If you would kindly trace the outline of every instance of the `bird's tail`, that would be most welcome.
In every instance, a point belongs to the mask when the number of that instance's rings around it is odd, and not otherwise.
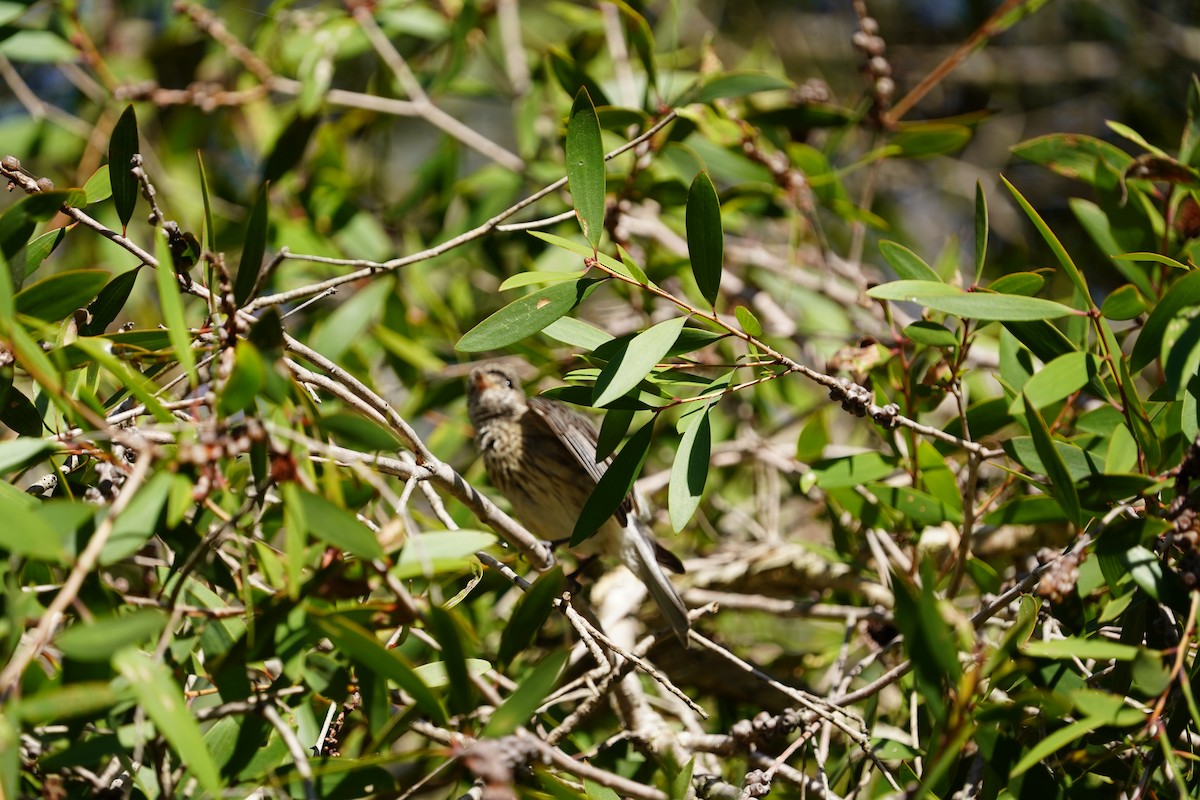
[[[643,583],[680,641],[687,647],[690,623],[685,605],[656,557],[656,542],[652,533],[645,525],[631,516],[622,532],[623,540],[621,550],[622,561]]]

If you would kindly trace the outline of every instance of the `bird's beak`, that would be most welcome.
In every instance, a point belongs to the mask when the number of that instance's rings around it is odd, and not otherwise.
[[[480,393],[491,387],[493,385],[486,371],[478,371],[473,377],[473,387],[476,393]]]

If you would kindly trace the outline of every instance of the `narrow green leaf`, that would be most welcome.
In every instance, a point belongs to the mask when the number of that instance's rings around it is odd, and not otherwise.
[[[626,23],[627,34],[648,77],[648,89],[654,89],[657,84],[657,60],[654,55],[655,46],[652,29],[644,17],[623,0],[613,0],[619,10],[623,19]]]
[[[868,290],[867,295],[875,299],[911,302],[945,313],[966,318],[1001,321],[1035,321],[1055,318],[1077,313],[1067,306],[1045,299],[987,292],[965,292],[944,282],[903,280],[883,284]]]
[[[34,273],[63,240],[67,232],[67,227],[52,230],[33,239],[25,248],[23,254],[19,253],[11,267],[16,268],[21,267],[21,260],[24,261],[24,277],[27,278]]]
[[[440,689],[450,686],[450,672],[445,661],[434,661],[414,666],[414,672],[430,689]],[[467,658],[462,661],[467,674],[473,677],[478,677],[484,675],[493,668],[491,663],[485,660],[476,658]]]
[[[565,147],[568,186],[583,233],[593,250],[598,250],[604,224],[606,185],[604,155],[598,118],[591,99],[585,87],[580,87],[573,104],[568,122]]]
[[[1002,276],[991,283],[988,287],[989,291],[998,293],[1025,296],[1034,296],[1045,286],[1045,279],[1041,274],[1034,272],[1016,272]]]
[[[27,724],[60,723],[64,720],[79,717],[92,716],[109,708],[124,698],[115,690],[112,681],[95,681],[87,680],[64,685],[52,684],[33,695],[11,701],[12,716],[18,716]],[[14,753],[20,750],[15,742],[10,746]],[[0,750],[6,747],[2,736],[0,736]],[[6,796],[18,797],[15,791]]]
[[[753,71],[730,71],[720,73],[706,79],[696,87],[690,90],[673,105],[677,106],[689,103],[709,103],[718,99],[740,97],[764,91],[791,90],[795,84],[772,73]]]
[[[482,734],[483,738],[496,738],[511,734],[527,722],[556,685],[570,653],[567,649],[561,649],[551,653],[534,669],[532,673],[524,678],[513,693],[494,711]]]
[[[238,342],[235,348],[234,363],[227,380],[221,385],[218,400],[218,411],[221,416],[226,416],[250,409],[265,382],[267,366],[256,348],[245,340]]]
[[[72,314],[76,310],[86,306],[108,282],[109,276],[105,270],[73,270],[53,274],[22,289],[14,298],[16,311],[48,322],[57,322]]]
[[[438,574],[468,571],[476,553],[494,545],[497,540],[495,535],[484,531],[469,530],[435,531],[416,534],[407,538],[390,574],[401,580],[408,580],[418,577],[431,577]]]
[[[497,289],[501,292],[530,285],[548,284],[578,280],[586,273],[574,271],[530,271],[516,274],[504,280]]]
[[[948,521],[955,524],[961,523],[961,512],[926,492],[908,487],[891,486],[884,484],[868,484],[864,487],[886,506],[895,510],[911,521],[916,528],[938,525]]]
[[[0,494],[0,513],[5,522],[0,527],[0,551],[20,557],[28,558],[53,564],[69,564],[72,559],[65,540],[68,533],[55,527],[45,514],[36,513],[43,509],[31,508],[26,505],[27,497],[18,493],[14,496]]]
[[[1161,345],[1168,326],[1175,317],[1185,308],[1200,304],[1200,270],[1190,272],[1174,283],[1171,288],[1158,302],[1150,314],[1137,338],[1130,356],[1130,369],[1135,372],[1140,371],[1160,355]]]
[[[356,623],[339,615],[335,616],[309,616],[318,629],[331,640],[335,647],[366,670],[393,681],[412,697],[416,706],[436,723],[444,724],[447,719],[447,712],[440,701],[416,674],[411,664],[397,651],[390,651],[369,631]]]
[[[879,245],[882,254],[901,280],[927,281],[944,283],[932,267],[911,250],[895,242],[888,240],[883,240]]]
[[[1021,649],[1025,654],[1033,657],[1065,660],[1084,659],[1131,661],[1137,657],[1140,648],[1102,638],[1067,637],[1062,639],[1029,641]]]
[[[889,142],[891,146],[898,149],[897,155],[901,157],[924,158],[951,152],[965,146],[971,139],[973,132],[969,126],[954,123],[933,121],[923,121],[903,124]]]
[[[118,563],[138,552],[156,534],[162,532],[159,523],[173,483],[171,472],[161,471],[156,473],[142,486],[129,504],[116,520],[112,531],[99,556],[99,563],[106,566]]]
[[[712,405],[707,405],[683,434],[671,468],[668,497],[668,506],[672,528],[677,532],[681,531],[688,523],[699,505],[710,469],[709,461],[711,452],[711,423],[709,415]]]
[[[442,662],[445,668],[448,685],[449,710],[453,713],[464,714],[474,710],[474,698],[477,692],[470,679],[460,631],[451,613],[438,605],[431,605],[427,615],[427,622],[430,632],[441,646]]]
[[[535,637],[552,612],[554,603],[562,593],[565,583],[564,573],[561,566],[556,566],[537,578],[529,589],[518,601],[502,634],[498,652],[498,660],[503,664],[509,664],[532,643]]]
[[[593,534],[614,514],[631,490],[647,459],[651,443],[655,419],[652,418],[635,432],[616,456],[586,502],[571,536],[570,546],[577,546]]]
[[[1040,409],[1064,399],[1085,386],[1095,377],[1097,371],[1094,357],[1090,354],[1076,351],[1058,357],[1033,374],[1022,389],[1023,395],[1035,408]],[[1010,406],[1010,414],[1021,414],[1023,400],[1015,397]]]
[[[107,338],[95,337],[80,337],[72,345],[109,371],[117,382],[140,402],[146,406],[148,412],[160,423],[172,423],[175,419],[156,397],[158,387],[144,375],[131,367],[122,359],[113,354],[113,341]]]
[[[213,219],[208,181],[201,154],[198,149],[196,153],[204,215],[204,232],[203,249],[210,251],[215,251],[215,232],[213,226]]]
[[[921,320],[908,325],[904,330],[905,337],[916,343],[934,347],[949,348],[957,346],[959,342],[958,337],[953,331],[947,329],[944,325],[930,321]]]
[[[173,267],[168,245],[164,232],[157,231],[156,255],[158,263],[155,273],[162,315],[177,360],[182,370],[188,375],[190,385],[195,388],[199,382],[192,345],[191,333],[186,324],[178,276]]]
[[[1002,180],[1049,246],[1069,278],[1089,305],[1092,305],[1090,291],[1084,276],[1074,263],[1062,244],[1040,215],[1015,187],[1001,175]]]
[[[86,621],[80,621],[68,627],[56,640],[56,644],[66,656],[78,661],[91,662],[107,662],[114,654],[128,646],[135,646],[158,637],[169,621],[166,613],[157,609],[138,609],[129,613],[102,617]]]
[[[184,701],[183,693],[172,677],[166,665],[156,662],[148,655],[131,648],[118,653],[113,659],[113,665],[122,675],[159,732],[173,748],[203,789],[214,797],[222,794],[222,783],[219,772],[205,744],[198,724]]]
[[[676,340],[688,317],[680,316],[663,321],[640,333],[628,342],[627,346],[619,351],[600,372],[594,388],[593,405],[600,409],[638,385],[664,357]]]
[[[723,233],[721,221],[720,205],[715,186],[706,172],[700,171],[695,177],[690,187],[685,212],[688,250],[694,276],[701,293],[712,307],[716,305],[723,265]]]
[[[234,285],[234,300],[239,307],[244,306],[251,298],[261,270],[265,253],[268,230],[269,183],[264,183],[260,188],[250,215],[243,242],[243,248]]]
[[[974,226],[975,274],[974,284],[978,284],[982,278],[986,257],[989,229],[988,211],[986,198],[981,182],[977,181],[976,190],[976,204]]]
[[[570,317],[563,316],[548,325],[540,332],[562,343],[590,351],[613,339],[612,335],[586,322]]]
[[[132,217],[138,196],[138,182],[132,173],[132,157],[140,151],[136,116],[131,103],[122,114],[112,132],[108,150],[110,184],[116,210],[125,233]]]
[[[310,139],[321,119],[319,116],[306,116],[302,114],[294,117],[281,132],[264,162],[262,180],[267,184],[275,182],[300,162]]]
[[[11,472],[36,463],[59,449],[54,442],[38,438],[20,437],[0,443],[0,474]]]
[[[87,204],[90,205],[108,199],[112,194],[111,181],[109,175],[110,167],[107,163],[98,168],[83,186]]]
[[[1054,133],[1026,141],[1011,148],[1014,154],[1046,167],[1058,174],[1068,178],[1096,185],[1098,172],[1106,165],[1120,173],[1133,159],[1130,155],[1114,145],[1097,138],[1083,135]]]
[[[108,327],[122,311],[134,287],[141,268],[140,265],[112,278],[99,293],[96,298],[88,307],[91,318],[81,333],[86,336],[96,336],[103,335]]]
[[[550,324],[571,311],[587,297],[603,279],[589,279],[585,278],[571,282],[555,284],[518,299],[491,315],[461,337],[454,349],[463,352],[477,352],[503,348],[542,330]]]
[[[301,505],[307,531],[318,539],[339,549],[367,559],[382,559],[384,554],[373,532],[352,513],[335,505],[324,497],[301,489],[295,496]]]
[[[597,438],[595,458],[599,461],[609,457],[614,452],[626,435],[636,413],[629,409],[609,408],[603,418]]]
[[[763,333],[762,325],[748,307],[739,305],[734,310],[735,317],[744,332],[749,335],[755,337],[761,337]]]
[[[1024,401],[1024,408],[1034,445],[1045,469],[1045,473],[1050,481],[1049,492],[1061,505],[1069,520],[1077,526],[1082,528],[1082,511],[1074,481],[1056,447],[1049,430],[1042,418],[1027,396],[1023,395]]]

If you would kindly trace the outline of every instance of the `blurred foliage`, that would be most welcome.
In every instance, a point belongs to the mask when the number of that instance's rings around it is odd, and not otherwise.
[[[1200,82],[1172,69],[1148,96],[1138,75],[1123,90],[1153,109],[1094,124],[1035,124],[1037,100],[1101,90],[1106,57],[1164,30],[1192,42],[1186,4],[1166,4],[1142,27],[1134,4],[1033,0],[794,7],[790,4],[424,2],[87,4],[0,1],[0,170],[12,188],[0,211],[0,549],[0,797],[167,796],[714,797],[784,795],[1022,797],[1194,794],[1200,524],[1192,485],[1200,474],[1200,278]],[[633,483],[657,505],[650,523],[689,566],[679,583],[695,619],[690,650],[670,636],[617,565],[548,551],[494,505],[465,420],[464,377],[477,361],[516,356],[529,389],[601,412],[598,449],[613,462],[574,534],[595,528]]]

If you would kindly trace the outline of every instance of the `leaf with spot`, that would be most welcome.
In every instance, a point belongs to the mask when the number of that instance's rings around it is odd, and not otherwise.
[[[461,352],[477,352],[503,348],[542,330],[577,307],[604,279],[585,279],[555,284],[518,299],[488,317],[461,337],[454,349]]]

